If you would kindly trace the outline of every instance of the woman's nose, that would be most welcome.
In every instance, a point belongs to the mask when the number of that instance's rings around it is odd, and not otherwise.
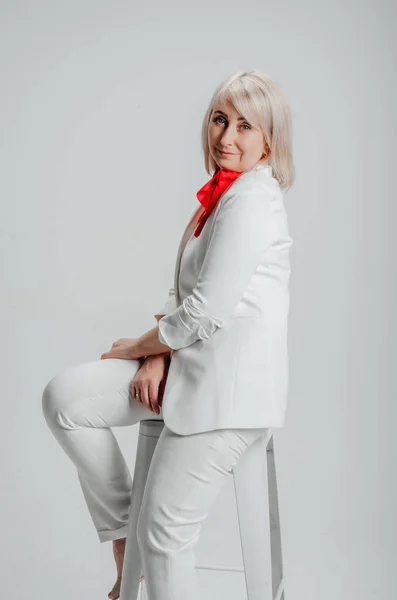
[[[226,130],[223,134],[220,140],[223,149],[227,151],[234,146],[234,134],[235,133],[230,130]]]

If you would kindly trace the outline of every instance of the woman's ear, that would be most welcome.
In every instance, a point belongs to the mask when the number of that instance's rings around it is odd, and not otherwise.
[[[261,158],[263,158],[267,157],[270,153],[270,149],[269,145],[265,142],[265,149],[263,153]]]

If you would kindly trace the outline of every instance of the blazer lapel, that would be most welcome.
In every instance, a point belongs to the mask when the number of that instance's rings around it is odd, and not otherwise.
[[[175,268],[174,277],[174,287],[176,299],[177,306],[181,305],[180,304],[179,287],[179,276],[181,260],[184,249],[190,237],[194,231],[196,226],[199,214],[204,209],[201,204],[196,208],[195,208],[186,228],[181,238],[178,249]]]
[[[183,252],[188,240],[193,233],[200,213],[204,211],[204,207],[199,203],[198,207],[194,209],[188,224],[183,234],[178,247],[174,277],[174,287],[177,306],[181,304],[179,293],[179,284],[178,286],[179,279],[180,265]],[[227,189],[225,189],[218,200],[213,212],[215,218],[215,215],[219,209],[221,198],[228,192],[235,182],[239,182],[241,178],[245,179],[249,178],[251,171],[246,172],[248,173],[243,173],[240,178],[231,182]],[[264,164],[260,164],[252,170],[252,171],[256,171],[264,169],[268,171],[271,176],[272,171],[271,167]]]

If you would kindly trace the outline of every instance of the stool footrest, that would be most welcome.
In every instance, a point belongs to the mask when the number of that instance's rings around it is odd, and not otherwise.
[[[198,569],[208,570],[219,571],[238,572],[243,573],[245,572],[243,568],[235,567],[220,566],[206,565],[195,565],[195,568]]]

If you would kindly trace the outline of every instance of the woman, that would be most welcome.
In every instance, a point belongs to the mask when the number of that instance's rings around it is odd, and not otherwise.
[[[121,338],[99,360],[69,368],[49,381],[43,393],[43,410],[49,427],[78,470],[79,481],[100,541],[112,541],[119,576],[109,598],[118,598],[120,584],[132,480],[111,427],[132,425],[143,419],[163,419],[165,424],[153,457],[138,523],[138,538],[148,594],[151,600],[198,598],[194,564],[194,548],[204,519],[232,468],[246,449],[268,428],[284,426],[288,381],[287,325],[289,306],[289,250],[291,243],[282,191],[291,187],[294,179],[291,131],[291,112],[278,85],[262,72],[237,72],[216,89],[203,120],[202,137],[206,171],[214,176],[197,193],[199,202],[182,237],[176,261],[174,283],[165,306],[155,315],[158,325],[137,339]]]

